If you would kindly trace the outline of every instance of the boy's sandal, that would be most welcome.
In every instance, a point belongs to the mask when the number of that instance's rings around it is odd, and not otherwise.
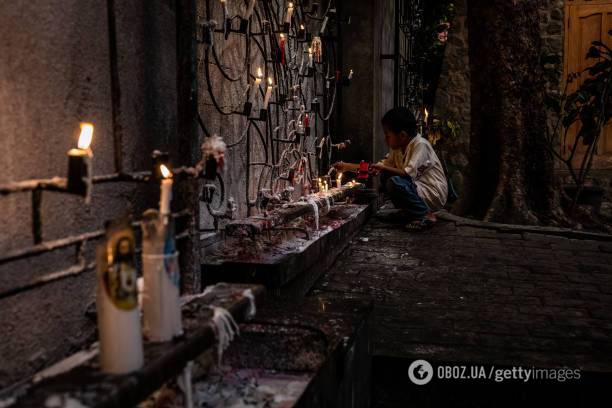
[[[431,228],[436,222],[436,221],[426,218],[422,218],[422,219],[411,222],[405,226],[408,231],[413,231],[415,232],[422,231],[426,229]]]

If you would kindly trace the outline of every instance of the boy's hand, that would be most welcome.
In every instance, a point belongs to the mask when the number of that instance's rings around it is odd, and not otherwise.
[[[332,165],[337,171],[341,171],[342,172],[346,171],[346,167],[344,162],[340,161],[338,161]]]
[[[383,165],[379,163],[375,163],[370,166],[371,172],[372,174],[377,175],[386,169],[386,166]]]

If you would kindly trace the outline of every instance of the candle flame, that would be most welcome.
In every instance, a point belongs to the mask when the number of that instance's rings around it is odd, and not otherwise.
[[[293,2],[289,2],[288,5],[289,8],[293,8],[294,7]]]
[[[167,179],[172,177],[172,174],[170,170],[163,164],[162,165],[161,163],[160,168],[163,178]]]
[[[300,28],[301,30],[305,30],[305,28],[304,24],[300,24]]]
[[[280,35],[281,40],[284,40],[285,36],[284,32],[283,34],[282,32]]]
[[[268,77],[268,82],[271,87],[273,85],[273,81],[272,77]]]
[[[427,109],[426,107],[424,112],[425,114],[425,122],[427,122],[429,114],[428,110]]]
[[[86,123],[84,122],[80,124],[81,130],[80,135],[78,141],[78,148],[85,150],[89,148],[93,138],[94,126],[90,123]]]
[[[263,72],[261,67],[258,67],[257,72],[257,77],[261,79],[262,77],[263,79]]]

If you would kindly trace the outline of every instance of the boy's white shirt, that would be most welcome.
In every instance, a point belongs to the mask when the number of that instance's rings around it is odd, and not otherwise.
[[[385,158],[380,162],[381,164],[403,170],[412,178],[415,183],[418,194],[432,210],[442,209],[446,203],[448,192],[447,180],[440,161],[429,141],[419,134],[412,139],[405,150],[399,149],[391,149]]]

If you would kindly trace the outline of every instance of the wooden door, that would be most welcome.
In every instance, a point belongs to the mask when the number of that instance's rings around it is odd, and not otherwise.
[[[593,41],[600,41],[612,47],[612,37],[608,35],[608,31],[612,30],[612,0],[566,0],[565,15],[565,24],[566,28],[564,68],[566,78],[568,73],[581,72],[594,63],[593,59],[587,60],[586,55]],[[601,136],[597,148],[597,155],[612,155],[612,125],[608,125]],[[588,76],[584,73],[583,76],[569,86],[568,91],[573,93]],[[574,126],[570,131],[567,143],[572,145],[578,126]]]

